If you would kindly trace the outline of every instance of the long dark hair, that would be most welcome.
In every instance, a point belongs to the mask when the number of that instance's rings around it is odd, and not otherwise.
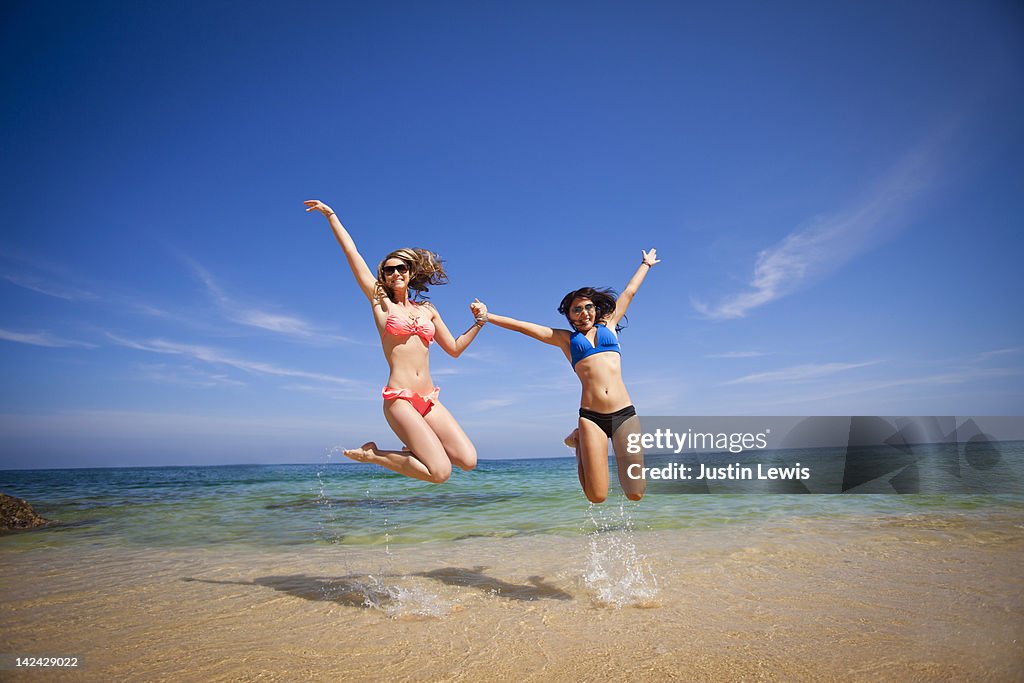
[[[575,325],[570,315],[571,304],[575,299],[582,298],[590,299],[594,304],[597,311],[595,318],[595,323],[604,322],[615,311],[617,294],[612,288],[596,288],[587,286],[567,293],[558,307],[558,312],[564,315],[571,326],[575,329]],[[622,320],[616,324],[615,332],[618,332],[626,326],[621,323],[626,321],[625,315]]]

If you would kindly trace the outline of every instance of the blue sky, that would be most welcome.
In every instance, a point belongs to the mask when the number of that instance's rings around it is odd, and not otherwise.
[[[454,331],[468,327],[473,296],[501,313],[560,327],[556,307],[564,292],[586,284],[622,288],[648,247],[662,258],[635,299],[622,340],[625,379],[641,415],[1020,415],[1024,409],[1021,248],[1024,201],[1024,12],[1016,2],[491,3],[16,3],[0,14],[2,175],[0,468],[323,461],[332,447],[394,440],[382,418],[379,391],[388,374],[369,311],[324,220],[304,213],[302,200],[317,197],[334,206],[369,262],[400,246],[423,246],[443,254],[452,280],[431,296]],[[566,455],[559,441],[575,422],[579,383],[558,350],[491,326],[458,361],[433,348],[432,367],[443,398],[486,458]]]

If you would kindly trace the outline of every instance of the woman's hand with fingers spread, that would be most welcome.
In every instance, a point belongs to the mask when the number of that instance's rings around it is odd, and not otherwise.
[[[303,202],[305,203],[307,212],[320,211],[325,217],[329,217],[335,213],[330,207],[319,200],[307,200]]]

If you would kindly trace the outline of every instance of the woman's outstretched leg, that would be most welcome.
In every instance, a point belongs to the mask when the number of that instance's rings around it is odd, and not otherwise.
[[[580,482],[587,499],[594,503],[601,503],[607,498],[609,483],[608,458],[608,438],[602,429],[588,419],[580,417],[579,422],[579,427],[577,439],[577,457]]]
[[[442,483],[450,477],[451,463],[440,440],[423,417],[406,400],[385,400],[384,413],[390,426],[401,441],[409,450],[400,451],[379,449],[375,442],[367,442],[362,448],[343,451],[345,455],[355,460],[379,465],[402,475],[433,483]]]
[[[646,482],[643,478],[633,479],[628,474],[629,466],[636,464],[643,468],[643,451],[641,447],[638,453],[629,453],[629,435],[641,433],[640,417],[634,415],[622,423],[613,434],[612,441],[619,481],[622,489],[627,498],[634,501],[638,501],[643,497],[646,487]],[[639,445],[639,441],[635,441],[634,451]]]
[[[477,453],[474,446],[450,412],[440,402],[435,402],[431,409],[424,418],[426,422],[440,441],[445,453],[451,464],[463,470],[468,471],[474,469],[477,463]]]
[[[574,451],[576,457],[578,477],[581,487],[586,490],[586,478],[584,472],[579,450],[579,428],[577,427],[562,441],[566,446]]]

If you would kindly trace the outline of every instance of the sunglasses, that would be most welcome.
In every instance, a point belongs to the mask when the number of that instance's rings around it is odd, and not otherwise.
[[[587,312],[591,312],[595,310],[595,306],[592,302],[582,306],[576,306],[572,307],[571,312],[572,314],[577,316],[581,314],[585,311]]]
[[[405,263],[397,265],[386,265],[382,267],[382,271],[385,276],[391,275],[395,273],[406,274],[409,270],[409,266]]]

